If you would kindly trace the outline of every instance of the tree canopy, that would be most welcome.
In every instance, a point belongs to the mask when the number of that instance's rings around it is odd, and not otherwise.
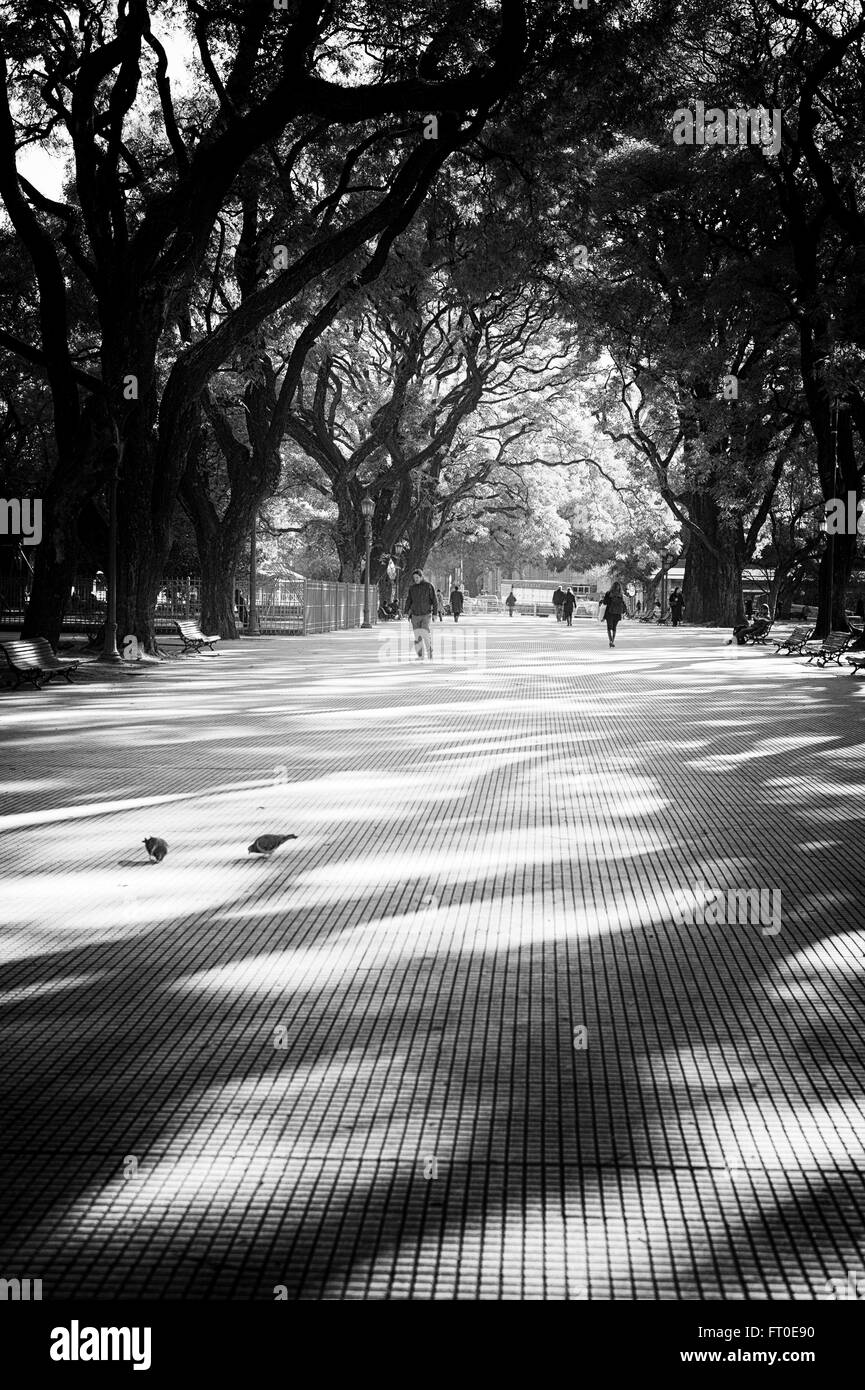
[[[564,0],[391,5],[381,0],[219,0],[94,0],[73,5],[2,0],[0,51],[0,322],[0,464],[6,493],[41,491],[45,517],[24,631],[55,639],[77,568],[108,552],[108,518],[116,495],[119,627],[156,651],[153,611],[176,535],[186,528],[198,554],[206,622],[234,635],[233,591],[257,517],[289,514],[334,576],[357,577],[364,553],[363,495],[373,497],[373,576],[400,544],[415,564],[457,542],[515,559],[545,530],[551,562],[614,544],[618,564],[650,574],[667,548],[684,557],[689,619],[729,623],[740,613],[742,567],[774,555],[777,591],[809,565],[820,565],[821,627],[844,626],[845,589],[858,559],[856,534],[821,552],[817,540],[821,501],[863,491],[865,306],[865,18],[856,0],[739,0],[710,15],[694,0],[595,0],[583,10]],[[54,189],[42,177],[48,155],[59,175]]]

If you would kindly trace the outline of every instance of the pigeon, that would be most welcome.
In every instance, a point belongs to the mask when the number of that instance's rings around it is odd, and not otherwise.
[[[286,841],[298,838],[296,834],[281,835],[263,834],[258,836],[248,848],[249,854],[262,854],[267,855],[271,853]]]
[[[147,837],[143,842],[152,861],[160,862],[166,855],[168,851],[168,847],[166,843],[163,839],[156,837]]]

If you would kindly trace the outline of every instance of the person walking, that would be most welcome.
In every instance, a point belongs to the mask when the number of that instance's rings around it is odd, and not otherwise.
[[[574,611],[576,604],[576,598],[571,587],[569,587],[564,595],[563,610],[563,616],[564,620],[569,627],[572,627],[572,620]]]
[[[610,648],[614,648],[616,631],[619,622],[626,610],[625,598],[620,583],[616,580],[601,600],[599,606],[604,608],[604,617],[607,628]]]
[[[460,616],[463,610],[464,598],[462,591],[459,584],[455,584],[450,596],[450,604],[455,623],[458,622]]]
[[[512,586],[510,592],[505,601],[508,612],[509,618],[513,617],[515,608],[517,604],[517,600]]]
[[[437,614],[440,622],[443,623],[445,602],[444,597],[440,589],[436,588],[437,610]]]
[[[678,626],[681,621],[684,604],[684,596],[680,587],[677,585],[670,594],[669,603],[672,626]]]
[[[565,596],[564,592],[559,585],[552,595],[552,600],[555,610],[557,622],[561,622],[563,618],[563,607]]]
[[[431,634],[431,622],[437,611],[437,601],[435,588],[424,578],[423,570],[417,569],[413,572],[413,581],[408,591],[404,608],[405,613],[411,620],[414,636],[414,643],[418,659],[423,660],[425,651],[431,661],[433,657]]]

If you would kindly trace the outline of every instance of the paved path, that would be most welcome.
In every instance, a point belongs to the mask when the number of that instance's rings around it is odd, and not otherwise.
[[[63,689],[0,695],[5,792],[0,844],[5,872],[0,991],[2,1082],[0,1277],[42,1278],[44,1296],[292,1297],[827,1298],[827,1281],[864,1272],[862,740],[865,685],[760,651],[724,648],[717,633],[624,626],[614,653],[597,625],[489,617],[435,629],[440,649],[432,666],[399,659],[404,628],[227,645],[223,653]],[[299,834],[269,861],[248,857],[245,846],[262,829]],[[764,889],[759,918],[744,920],[746,901],[713,896],[725,889]],[[149,865],[140,842],[162,834],[172,847],[163,864]],[[696,923],[680,923],[683,905],[709,898]]]

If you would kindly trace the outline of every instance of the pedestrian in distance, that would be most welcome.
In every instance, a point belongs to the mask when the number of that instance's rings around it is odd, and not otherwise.
[[[444,597],[440,589],[436,589],[437,609],[437,614],[440,622],[443,624],[445,603]]]
[[[463,610],[464,597],[459,584],[455,584],[450,596],[450,604],[455,623],[458,622],[460,616]]]
[[[563,608],[565,596],[561,586],[557,587],[552,596],[552,600],[555,610],[557,622],[562,622],[563,618]]]
[[[437,614],[437,600],[435,588],[424,577],[422,570],[416,569],[413,573],[413,581],[407,593],[404,609],[412,624],[415,648],[418,659],[423,660],[425,653],[431,661],[433,654],[431,635],[431,622]]]
[[[614,648],[617,626],[626,609],[625,599],[620,583],[616,580],[601,600],[599,607],[603,609],[603,617],[606,623],[610,648]]]
[[[669,603],[672,626],[677,627],[681,621],[684,604],[684,596],[680,587],[676,586],[670,594]]]
[[[570,586],[565,593],[563,605],[563,618],[568,627],[572,627],[572,619],[576,604],[576,598]]]
[[[513,617],[515,608],[517,604],[517,600],[512,587],[505,601],[508,612],[509,618]]]

